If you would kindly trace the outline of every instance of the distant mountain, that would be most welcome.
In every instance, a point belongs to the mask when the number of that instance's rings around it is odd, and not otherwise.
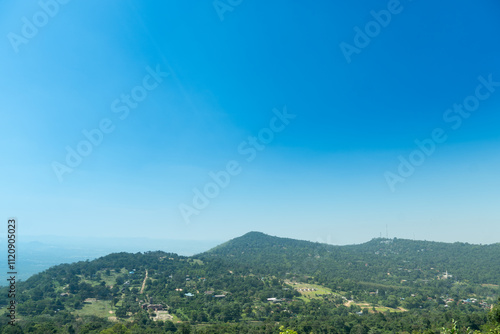
[[[359,280],[374,281],[382,279],[403,280],[430,279],[443,274],[447,271],[458,280],[468,280],[477,283],[489,283],[498,284],[500,280],[500,265],[500,243],[489,245],[476,245],[464,243],[451,243],[377,238],[359,245],[338,246],[270,236],[260,232],[251,232],[224,243],[198,256],[205,259],[219,258],[232,263],[238,263],[259,272],[268,272],[270,265],[281,274],[292,273],[310,275],[326,275],[330,277],[354,278]]]

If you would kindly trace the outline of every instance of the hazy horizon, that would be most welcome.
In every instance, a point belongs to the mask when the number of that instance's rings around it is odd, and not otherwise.
[[[446,240],[420,239],[411,237],[402,237],[394,235],[385,235],[385,233],[381,233],[359,242],[345,243],[332,243],[332,236],[319,237],[315,239],[309,239],[300,237],[294,237],[284,234],[277,234],[267,233],[263,231],[249,230],[249,231],[224,239],[170,239],[158,237],[120,237],[98,236],[78,236],[42,235],[22,235],[23,239],[17,240],[22,243],[41,243],[47,245],[64,245],[76,247],[80,247],[82,245],[74,242],[77,241],[83,243],[90,241],[101,245],[103,249],[117,247],[116,245],[125,244],[133,241],[136,243],[128,244],[124,247],[129,249],[140,248],[149,251],[160,250],[155,248],[149,244],[149,249],[147,242],[153,242],[153,245],[163,245],[170,246],[168,243],[173,242],[177,248],[183,242],[190,242],[190,248],[194,245],[198,248],[202,249],[206,245],[214,245],[214,247],[220,244],[247,234],[252,232],[263,233],[270,236],[281,238],[285,238],[306,241],[323,243],[336,246],[355,245],[366,243],[374,239],[399,239],[417,241],[424,241],[446,243],[466,243],[476,245],[489,245],[499,243],[500,241],[489,243],[473,243],[467,241],[454,239]],[[190,256],[196,254],[196,252],[189,252],[185,254],[177,252],[179,255]]]

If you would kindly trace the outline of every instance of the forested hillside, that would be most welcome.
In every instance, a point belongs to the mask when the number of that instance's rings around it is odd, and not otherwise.
[[[498,284],[500,280],[500,270],[493,270],[500,267],[500,243],[489,245],[474,245],[462,243],[446,243],[408,240],[402,239],[374,239],[365,244],[348,246],[337,246],[269,236],[258,232],[251,232],[241,237],[233,239],[199,256],[206,258],[223,258],[230,263],[244,263],[250,268],[267,272],[270,266],[282,274],[289,272],[349,278],[365,281],[377,281],[381,279],[389,279],[387,276],[410,280],[434,278],[441,273],[448,271],[458,280],[486,284],[484,283]]]
[[[269,236],[258,232],[252,232],[222,244],[209,251],[190,257],[156,251],[143,253],[115,253],[95,260],[55,266],[17,285],[16,299],[17,325],[9,326],[7,317],[2,317],[2,332],[36,333],[278,333],[280,325],[300,333],[342,333],[439,332],[443,327],[476,330],[493,328],[498,317],[498,308],[492,309],[499,295],[500,271],[500,244],[482,246],[458,243],[453,244],[395,239],[375,239],[362,245],[336,246]],[[0,300],[4,309],[7,301]]]

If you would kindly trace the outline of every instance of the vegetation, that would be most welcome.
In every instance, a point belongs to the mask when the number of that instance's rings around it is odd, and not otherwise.
[[[500,307],[498,303],[500,276],[500,244],[480,246],[458,243],[452,244],[394,239],[375,239],[362,245],[334,246],[269,236],[252,232],[191,258],[157,251],[137,254],[115,253],[95,260],[55,266],[17,285],[17,325],[7,325],[8,318],[3,316],[0,322],[1,333],[313,333],[392,333],[396,332],[419,333],[500,333]],[[5,311],[6,300],[0,301]]]

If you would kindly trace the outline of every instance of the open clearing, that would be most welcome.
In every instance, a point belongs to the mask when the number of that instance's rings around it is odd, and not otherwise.
[[[499,288],[499,285],[491,284],[481,284],[482,287],[487,287],[497,289]]]
[[[368,304],[370,303],[359,302],[355,302],[352,300],[346,300],[344,305],[348,307],[352,305],[358,306],[363,309],[365,308],[368,309],[369,313],[382,312],[403,312],[407,311],[406,309],[402,308],[392,308],[383,306]],[[374,307],[375,311],[372,311]]]
[[[107,318],[114,315],[115,309],[111,305],[111,301],[99,300],[90,302],[86,302],[82,308],[74,311],[74,315],[75,314],[79,316],[88,315],[93,315],[104,318]],[[109,312],[112,311],[112,313]]]
[[[299,282],[291,282],[287,281],[286,284],[290,285],[301,294],[300,298],[307,302],[311,300],[309,299],[321,298],[322,295],[336,295],[340,296],[340,294],[335,293],[330,289],[320,285],[303,283]]]

